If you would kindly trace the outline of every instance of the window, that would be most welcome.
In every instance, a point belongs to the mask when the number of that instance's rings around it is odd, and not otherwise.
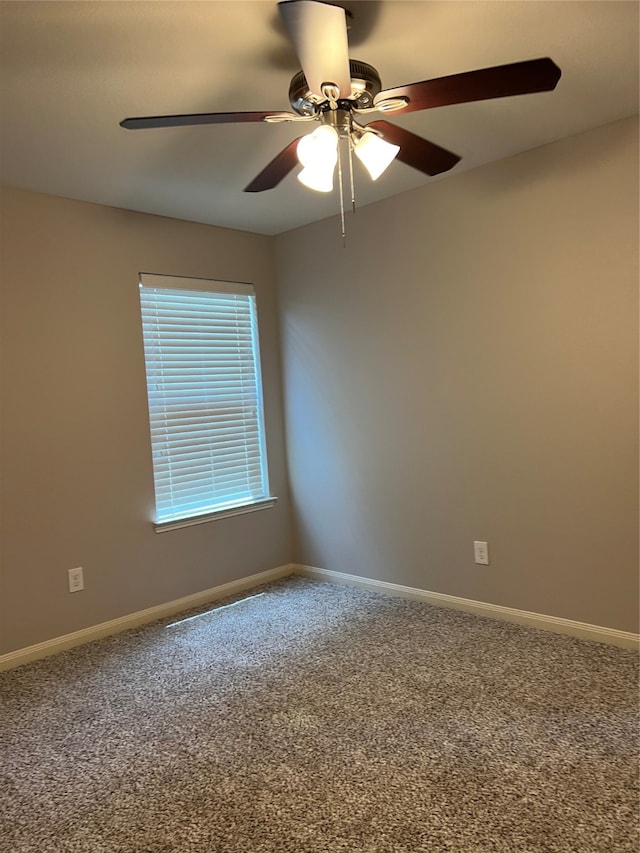
[[[268,488],[255,294],[252,285],[143,274],[139,278],[156,504],[156,531],[160,531],[273,505]]]

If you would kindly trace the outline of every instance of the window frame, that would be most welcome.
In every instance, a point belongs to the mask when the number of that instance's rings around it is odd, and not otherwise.
[[[155,532],[159,533],[269,508],[275,505],[277,498],[270,493],[265,420],[257,302],[255,287],[249,283],[140,272],[138,278],[138,300],[141,324],[149,432],[153,471],[155,517],[152,521]],[[159,519],[156,459],[152,426],[151,395],[147,346],[143,325],[144,321],[142,301],[142,289],[180,290],[223,294],[227,293],[250,296],[253,300],[251,331],[252,335],[253,369],[257,385],[256,389],[257,411],[256,420],[259,436],[258,441],[261,477],[264,488],[260,497],[246,502],[223,506],[221,501],[219,510],[213,505],[202,512],[190,512],[178,517]]]

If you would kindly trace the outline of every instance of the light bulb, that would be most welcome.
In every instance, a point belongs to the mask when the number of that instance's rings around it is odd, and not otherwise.
[[[389,166],[400,150],[399,146],[387,142],[373,132],[369,131],[364,133],[354,145],[354,152],[363,164],[371,176],[372,180],[376,180],[385,170]]]
[[[320,192],[331,192],[333,188],[333,174],[337,160],[338,133],[331,127],[323,124],[312,133],[301,138],[297,147],[297,155],[300,162],[304,167],[298,176],[298,180],[306,186]]]

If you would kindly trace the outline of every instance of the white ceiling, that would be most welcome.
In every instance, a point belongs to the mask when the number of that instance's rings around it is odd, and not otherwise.
[[[217,111],[288,110],[288,82],[299,67],[278,19],[276,2],[158,0],[126,2],[95,0],[88,2],[0,2],[0,176],[3,184],[88,201],[272,235],[336,213],[338,195],[322,196],[300,186],[293,171],[276,189],[259,194],[242,193],[243,188],[305,125],[240,124],[132,131],[118,127],[123,117]],[[355,0],[344,4],[353,14],[350,55],[376,66],[385,88],[494,65],[550,56],[563,71],[556,91],[453,106],[392,117],[392,121],[462,156],[450,175],[638,113],[638,2],[562,0],[408,2]],[[430,178],[402,164],[396,163],[374,184],[357,167],[357,200],[362,205],[448,176]]]

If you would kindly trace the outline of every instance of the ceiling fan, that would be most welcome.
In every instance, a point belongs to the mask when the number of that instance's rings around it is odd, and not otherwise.
[[[244,122],[300,122],[320,125],[311,133],[294,139],[245,187],[245,192],[260,192],[274,188],[300,162],[304,167],[298,177],[303,184],[319,191],[331,191],[337,161],[341,186],[340,140],[347,140],[350,171],[353,152],[375,180],[394,158],[430,176],[448,171],[460,160],[459,156],[382,118],[362,124],[372,114],[405,113],[461,103],[553,90],[562,73],[550,58],[541,58],[476,70],[383,90],[377,70],[367,63],[349,59],[346,12],[342,7],[315,0],[286,0],[277,4],[281,18],[303,68],[290,80],[289,99],[293,112],[229,112],[126,118],[119,124],[126,129],[156,128]]]

